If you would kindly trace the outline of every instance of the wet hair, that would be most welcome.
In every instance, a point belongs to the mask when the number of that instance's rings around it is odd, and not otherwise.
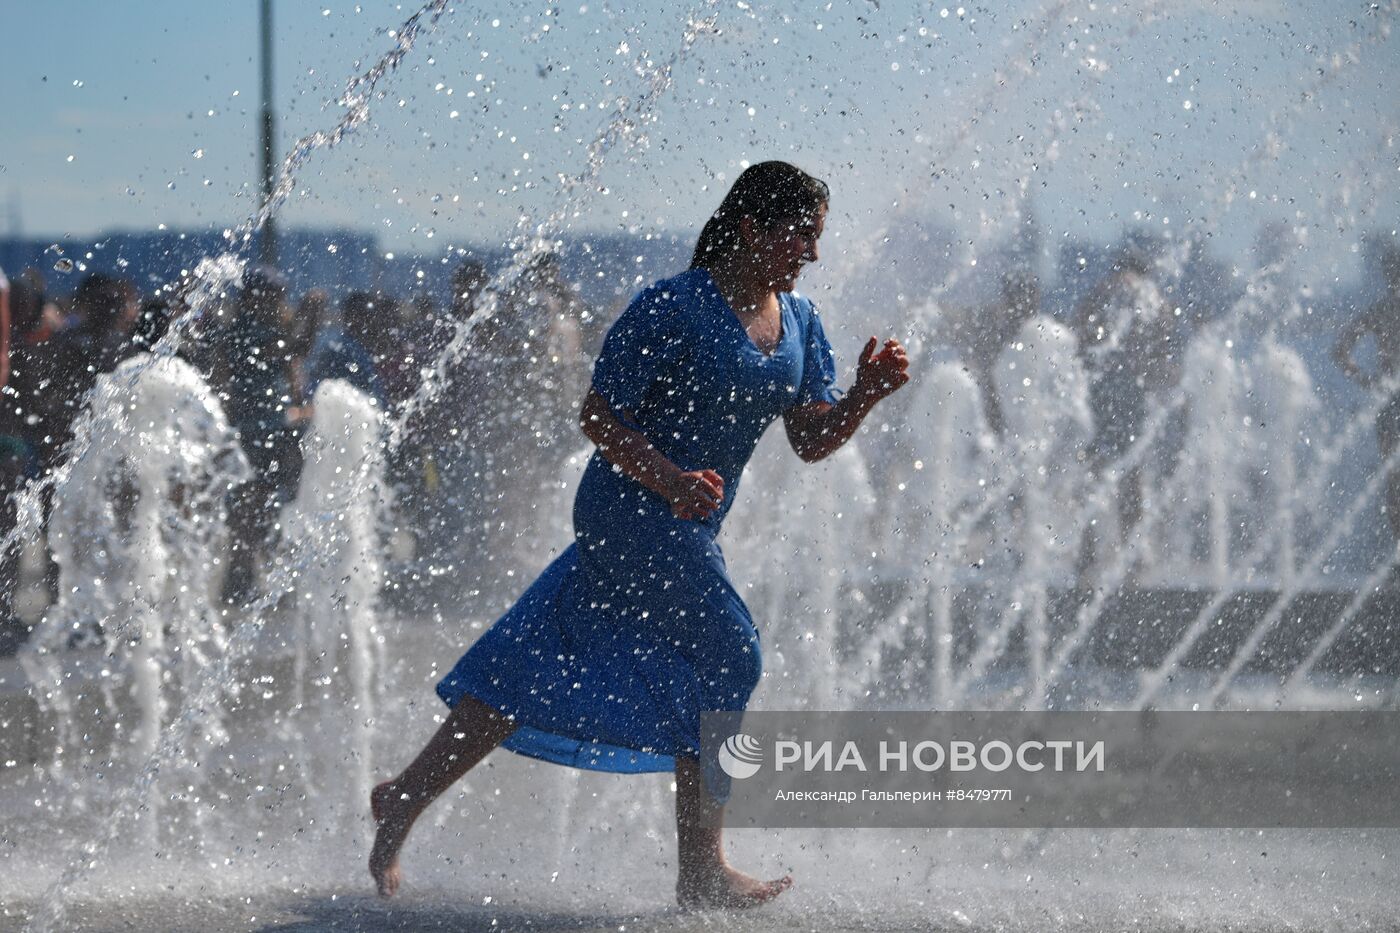
[[[73,308],[82,318],[81,327],[90,332],[99,332],[113,327],[118,324],[129,293],[121,280],[103,273],[96,272],[88,275],[79,284],[73,295]]]
[[[691,262],[691,268],[711,268],[716,263],[725,261],[740,245],[740,224],[743,217],[751,217],[766,230],[771,230],[784,222],[815,216],[821,207],[829,203],[829,189],[826,183],[783,161],[765,161],[751,166],[743,171],[700,233]]]
[[[355,291],[348,294],[341,302],[341,319],[344,329],[353,336],[358,337],[370,330],[375,309],[375,296],[367,291]]]
[[[173,314],[168,301],[164,298],[154,298],[145,302],[142,306],[132,332],[132,344],[146,351],[152,349],[168,331]]]
[[[374,292],[357,291],[351,293],[344,298],[341,305],[342,322],[346,332],[359,341],[368,345],[383,338],[399,324],[399,310],[397,300],[386,294]]]

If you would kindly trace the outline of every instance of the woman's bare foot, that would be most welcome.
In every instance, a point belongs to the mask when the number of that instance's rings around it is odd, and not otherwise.
[[[393,780],[379,785],[372,790],[370,804],[377,831],[369,861],[369,868],[381,896],[390,897],[396,893],[402,880],[398,859],[400,851],[415,821],[433,801],[509,736],[517,727],[516,722],[470,696],[464,696],[412,762]]]
[[[398,854],[414,821],[415,815],[401,793],[391,781],[378,784],[372,791],[370,803],[372,816],[378,827],[369,860],[369,870],[376,883],[380,897],[391,897],[396,893],[401,882],[401,872],[398,860]]]
[[[736,910],[756,907],[773,899],[792,886],[791,875],[770,881],[761,881],[722,863],[709,868],[683,870],[677,884],[677,901],[683,908]]]

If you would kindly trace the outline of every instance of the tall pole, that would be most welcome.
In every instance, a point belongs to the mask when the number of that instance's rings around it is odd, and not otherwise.
[[[13,186],[10,191],[9,208],[9,236],[16,241],[22,236],[21,204],[19,190]]]
[[[264,200],[270,198],[276,181],[275,170],[275,120],[273,106],[272,55],[272,0],[261,0],[260,7],[261,124],[261,154],[262,192]],[[263,226],[258,259],[265,264],[276,265],[278,260],[277,234],[274,221],[270,216]]]

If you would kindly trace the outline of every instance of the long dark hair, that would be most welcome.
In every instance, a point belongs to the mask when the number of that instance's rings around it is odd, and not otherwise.
[[[783,222],[816,215],[820,207],[829,202],[829,189],[826,183],[788,163],[780,161],[767,161],[747,167],[738,177],[720,205],[701,230],[691,262],[691,268],[712,268],[714,264],[726,260],[740,246],[740,220],[748,215],[767,230]]]

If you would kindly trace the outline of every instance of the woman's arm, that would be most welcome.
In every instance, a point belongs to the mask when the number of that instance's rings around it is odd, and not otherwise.
[[[622,423],[596,389],[590,388],[580,412],[580,426],[583,432],[598,448],[603,457],[616,466],[628,477],[661,496],[670,503],[674,516],[685,519],[703,518],[719,507],[724,497],[724,481],[715,470],[684,471],[651,444],[644,435]],[[631,412],[624,413],[631,421]]]
[[[878,338],[872,337],[862,352],[858,365],[856,381],[851,391],[835,404],[820,402],[789,409],[784,415],[785,428],[792,449],[805,462],[816,462],[832,454],[847,442],[877,403],[908,382],[908,363],[906,351],[897,340],[888,340],[879,353],[875,352]]]

